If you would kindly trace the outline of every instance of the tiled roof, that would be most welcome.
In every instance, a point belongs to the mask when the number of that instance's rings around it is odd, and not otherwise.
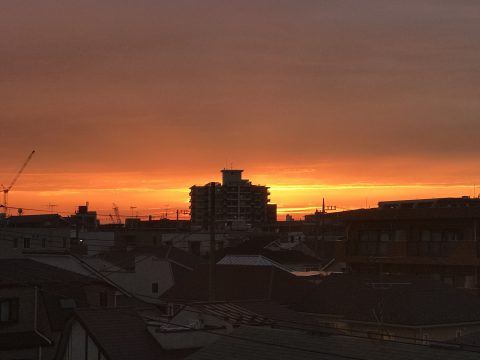
[[[248,310],[261,315],[270,320],[275,327],[289,327],[300,328],[306,330],[312,330],[317,332],[322,329],[319,327],[318,320],[312,316],[297,312],[290,309],[285,305],[281,305],[271,301],[244,301],[235,303]]]
[[[223,320],[235,326],[242,325],[265,325],[273,323],[266,317],[249,310],[247,308],[237,304],[221,302],[215,302],[211,303],[195,303],[188,306],[203,314],[210,315]]]
[[[416,326],[425,325],[436,325],[465,322],[480,322],[480,298],[463,291],[430,279],[412,276],[401,276],[385,275],[380,279],[376,276],[348,274],[342,275],[332,275],[318,285],[317,289],[310,296],[294,306],[295,310],[311,313],[338,315],[348,320],[372,322],[380,321],[390,324],[399,324]]]
[[[444,349],[418,345],[368,339],[364,339],[341,336],[332,336],[310,335],[301,332],[255,327],[240,327],[229,336],[224,336],[214,343],[198,351],[185,359],[188,360],[222,360],[226,359],[245,360],[253,359],[260,360],[303,360],[308,359],[317,360],[343,360],[347,359],[370,360],[466,360],[479,359],[479,354],[457,350]]]

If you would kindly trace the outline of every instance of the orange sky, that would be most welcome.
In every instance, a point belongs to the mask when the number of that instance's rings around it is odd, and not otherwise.
[[[0,133],[2,152],[0,183],[7,184],[32,148],[38,152],[10,195],[10,205],[48,210],[48,204],[57,204],[56,210],[71,211],[86,200],[101,213],[110,214],[112,201],[118,203],[123,213],[130,214],[130,205],[142,214],[159,214],[161,208],[188,208],[188,186],[220,179],[220,168],[231,166],[245,169],[245,176],[254,182],[271,186],[272,199],[282,212],[305,213],[320,205],[322,197],[342,208],[374,206],[379,200],[422,197],[474,195],[473,184],[480,183],[480,171],[478,167],[480,95],[480,3],[475,1],[419,0],[401,1],[251,0],[174,0],[117,0],[69,2],[27,0],[3,3],[0,19]]]

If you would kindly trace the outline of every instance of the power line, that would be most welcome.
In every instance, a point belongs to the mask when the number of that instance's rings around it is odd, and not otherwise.
[[[313,327],[333,329],[337,331],[340,330],[345,330],[364,334],[369,335],[369,333],[365,331],[358,330],[342,329],[327,326],[323,325],[315,325],[307,323],[296,322],[283,320],[274,318],[270,316],[264,316],[267,318],[280,322],[294,323],[310,327]],[[75,284],[67,283],[58,280],[54,282],[60,282],[68,285],[54,289],[57,290],[77,287],[78,289],[79,286]],[[448,345],[459,346],[459,344],[454,343],[444,342],[433,340],[429,340],[430,343],[434,343],[444,345],[442,346]],[[408,342],[402,342],[395,340],[382,340],[391,342],[404,344],[422,346],[426,345]],[[140,294],[136,294],[131,292],[127,290],[124,290],[126,294],[132,297],[137,298],[137,296],[148,297],[148,296]],[[71,298],[70,296],[66,296],[57,292],[51,290],[47,290],[42,288],[42,291],[49,292],[53,293],[65,298]],[[461,348],[462,349],[457,348],[453,350],[475,353],[480,353],[479,351],[475,351]],[[8,278],[13,281],[17,283],[22,283],[22,281],[15,279],[10,278],[0,273],[0,277]],[[281,327],[305,331],[305,328],[301,328],[288,326],[284,326],[280,325]],[[341,334],[342,336],[365,339],[365,337],[358,336],[346,334]],[[184,325],[176,324],[169,322],[164,322],[171,325],[189,328],[189,327]],[[409,337],[402,337],[396,336],[399,338],[411,340],[418,341],[418,339]],[[353,357],[350,358],[358,360],[364,360],[364,359]],[[119,287],[114,281],[110,280],[114,284],[114,287]],[[468,345],[471,347],[480,348],[480,346]],[[33,285],[27,282],[23,282],[24,283],[30,286]],[[149,319],[152,321],[161,321],[157,319]],[[195,306],[195,303],[186,304],[188,305]],[[205,312],[197,312],[200,314],[208,314]],[[39,276],[38,277],[48,280],[52,280]],[[99,280],[92,279],[92,282],[96,282]],[[163,300],[160,298],[153,298],[156,300]],[[92,268],[95,272],[99,272],[96,269]],[[102,293],[99,291],[93,291],[91,292]],[[249,341],[249,339],[242,339],[246,341]],[[277,344],[271,344],[277,346],[281,346]],[[333,353],[329,355],[334,355]],[[349,359],[350,357],[345,357]],[[326,352],[325,355],[328,355]]]

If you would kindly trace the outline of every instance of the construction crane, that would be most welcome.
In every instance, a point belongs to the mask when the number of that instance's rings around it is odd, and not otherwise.
[[[15,184],[22,173],[32,158],[35,153],[34,149],[29,155],[18,172],[17,173],[12,181],[8,187],[5,187],[2,183],[3,199],[3,211],[5,215],[6,216],[8,212],[8,196],[9,192]]]
[[[119,208],[114,202],[113,204],[113,208],[115,215],[117,225],[118,224],[122,224],[121,215],[120,217]]]

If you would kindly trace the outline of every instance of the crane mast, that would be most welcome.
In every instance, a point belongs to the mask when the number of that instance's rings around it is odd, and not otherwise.
[[[35,150],[33,150],[26,159],[21,167],[8,187],[4,187],[2,183],[3,201],[3,205],[2,205],[5,216],[8,214],[8,196],[9,192],[13,187],[16,183],[22,173],[32,158],[35,153]]]

